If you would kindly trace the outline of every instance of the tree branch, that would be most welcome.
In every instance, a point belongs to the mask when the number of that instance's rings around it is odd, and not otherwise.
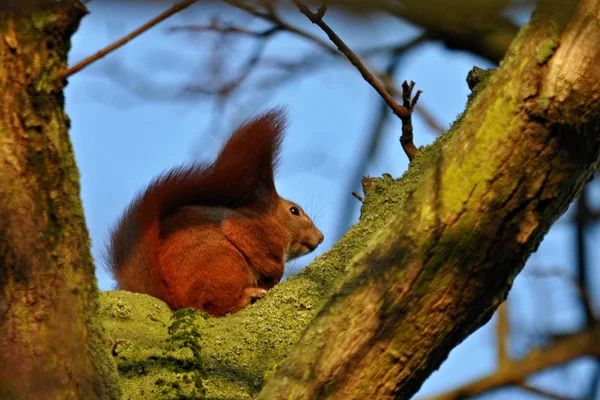
[[[587,197],[587,191],[585,187],[576,203],[575,221],[576,229],[575,239],[576,243],[577,284],[580,294],[579,299],[583,307],[586,323],[588,325],[593,323],[595,319],[593,306],[589,297],[589,285],[588,278],[590,266],[588,261],[585,235],[589,223],[593,221],[592,212]]]
[[[276,27],[261,31],[254,31],[241,27],[230,25],[222,25],[215,21],[214,21],[207,25],[187,25],[173,26],[169,28],[169,32],[179,32],[183,31],[188,32],[216,32],[224,34],[234,33],[237,34],[245,35],[257,38],[263,38],[269,36],[281,28]]]
[[[198,0],[183,0],[144,24],[134,31],[91,56],[83,60],[71,67],[65,70],[60,74],[60,78],[64,79],[78,72],[92,63],[102,58],[111,52],[122,46],[149,29],[176,13],[194,4]]]
[[[402,183],[407,191],[394,209],[395,215],[347,268],[350,275],[325,305],[297,343],[295,349],[269,381],[258,398],[318,398],[334,393],[337,398],[410,398],[456,344],[486,322],[505,298],[513,280],[550,226],[582,189],[584,183],[596,170],[600,157],[600,143],[596,140],[600,129],[600,92],[597,87],[600,70],[591,68],[600,53],[600,22],[600,10],[599,0],[583,0],[576,11],[545,1],[509,51],[511,55],[480,90],[471,98],[468,109],[451,132],[419,155],[419,161],[403,175]],[[385,192],[393,186],[393,179],[376,180],[370,193],[382,193],[389,202],[395,197]],[[534,57],[548,40],[560,44],[554,52],[544,52],[542,57]],[[586,351],[599,340],[595,331],[593,336],[587,336]],[[540,108],[540,96],[549,100]],[[573,51],[586,57],[572,57]],[[370,203],[368,193],[363,208]]]
[[[496,336],[498,355],[498,369],[503,370],[509,367],[510,363],[510,359],[509,354],[507,348],[507,343],[509,335],[509,322],[508,317],[507,302],[505,302],[497,309],[497,338]]]
[[[383,99],[393,112],[399,117],[407,114],[407,108],[399,105],[386,89],[371,73],[362,62],[341,39],[322,19],[318,14],[312,13],[300,0],[293,0],[299,10],[326,33],[329,38],[337,47],[340,52],[345,55],[350,62],[361,74],[366,82],[370,84]]]
[[[575,399],[562,396],[541,389],[524,383],[523,383],[516,385],[520,388],[528,392],[542,396],[548,399],[561,400],[575,400]]]
[[[600,324],[596,325],[586,330],[562,338],[550,347],[533,351],[523,359],[518,361],[509,361],[506,366],[491,375],[441,395],[428,398],[428,400],[458,400],[477,396],[498,388],[510,385],[520,385],[526,378],[535,373],[564,364],[584,356],[592,356],[600,354]]]
[[[225,3],[242,10],[254,16],[271,22],[281,29],[297,35],[304,38],[329,52],[331,55],[339,56],[338,52],[325,41],[319,38],[289,24],[279,17],[279,16],[272,7],[268,12],[262,12],[250,6],[246,3],[240,0],[221,0]]]
[[[299,0],[293,0],[300,12],[304,14],[310,20],[324,31],[333,43],[337,46],[338,50],[344,54],[350,62],[361,74],[366,82],[370,84],[383,99],[395,115],[401,119],[403,128],[402,135],[400,140],[403,148],[409,160],[413,159],[417,150],[413,143],[412,114],[414,108],[422,91],[418,91],[412,99],[412,90],[414,86],[414,81],[409,84],[405,81],[402,86],[403,90],[403,105],[398,104],[392,96],[386,89],[365,66],[362,62],[334,31],[323,21],[323,16],[326,10],[326,6],[322,6],[316,14],[310,11],[306,5]]]
[[[369,142],[362,148],[364,149],[359,155],[359,159],[354,162],[352,171],[348,179],[349,191],[360,186],[361,179],[365,174],[366,169],[374,158],[381,139],[383,135],[390,109],[384,101],[380,100],[373,122],[373,126],[370,132],[367,136]],[[339,221],[337,231],[337,237],[341,237],[348,229],[351,225],[351,215],[355,208],[356,202],[348,196],[344,201],[344,203]],[[404,51],[395,52],[385,70],[386,75],[394,77],[401,60],[406,55]]]
[[[399,18],[425,29],[434,40],[438,40],[449,48],[463,50],[484,58],[495,64],[500,62],[520,27],[503,14],[509,2],[503,0],[487,1],[485,13],[481,13],[481,2],[474,0],[372,0],[368,2],[341,0],[328,0],[329,5],[344,6],[356,5],[369,8],[369,11],[377,10]],[[430,10],[445,10],[442,12],[433,12]]]

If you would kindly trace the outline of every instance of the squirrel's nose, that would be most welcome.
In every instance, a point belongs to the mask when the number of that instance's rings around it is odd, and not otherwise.
[[[322,243],[324,239],[324,235],[320,232],[318,233],[320,234],[318,243],[320,244]]]

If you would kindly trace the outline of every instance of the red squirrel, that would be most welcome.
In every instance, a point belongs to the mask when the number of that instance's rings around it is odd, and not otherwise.
[[[120,289],[152,295],[164,301],[173,309],[191,307],[219,316],[238,311],[255,299],[260,298],[282,278],[285,262],[311,252],[323,241],[323,235],[299,206],[279,196],[274,185],[274,173],[280,150],[286,119],[282,111],[275,109],[245,123],[236,130],[225,144],[213,163],[198,163],[172,169],[155,178],[146,189],[137,195],[111,231],[107,254],[107,262],[117,281]]]

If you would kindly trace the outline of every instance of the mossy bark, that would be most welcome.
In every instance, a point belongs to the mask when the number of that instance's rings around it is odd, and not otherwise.
[[[102,303],[105,325],[115,341],[115,355],[123,378],[125,394],[132,399],[199,397],[226,399],[251,398],[260,392],[260,399],[301,399],[328,398],[351,399],[410,398],[457,344],[488,320],[506,296],[515,277],[555,220],[563,213],[598,166],[600,152],[600,0],[584,0],[580,2],[543,1],[531,21],[513,43],[500,68],[477,87],[463,116],[435,143],[420,151],[404,176],[396,181],[389,176],[370,180],[360,221],[329,251],[297,275],[272,289],[264,299],[234,315],[218,319],[190,311],[170,312],[163,303],[146,296],[120,292],[104,293]]]
[[[83,215],[78,174],[68,133],[69,121],[64,111],[63,82],[57,74],[65,69],[71,37],[86,11],[81,2],[69,1],[40,1],[25,8],[0,11],[0,174],[0,398],[21,399],[71,399],[118,398],[120,394],[115,365],[107,349],[106,337],[94,317],[97,311],[97,290],[88,234]]]
[[[259,399],[295,399],[318,398],[357,399],[410,398],[457,344],[487,321],[505,298],[514,279],[551,225],[565,210],[597,168],[600,150],[600,0],[582,0],[579,5],[573,2],[541,1],[537,11],[512,44],[500,67],[472,99],[466,111],[449,133],[421,153],[404,178],[413,181],[408,200],[398,208],[392,221],[374,237],[352,264],[348,278],[306,330],[289,357],[264,388]]]

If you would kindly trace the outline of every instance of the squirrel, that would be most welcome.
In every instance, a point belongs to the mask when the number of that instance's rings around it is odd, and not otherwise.
[[[324,236],[300,206],[279,196],[274,185],[274,173],[278,161],[286,120],[283,110],[274,109],[246,122],[235,131],[224,145],[213,163],[199,163],[172,169],[153,179],[147,188],[137,195],[111,230],[105,257],[109,268],[116,279],[119,289],[148,294],[164,301],[173,309],[196,308],[215,316],[221,316],[238,311],[262,296],[282,279],[285,262],[311,252],[323,242]]]

